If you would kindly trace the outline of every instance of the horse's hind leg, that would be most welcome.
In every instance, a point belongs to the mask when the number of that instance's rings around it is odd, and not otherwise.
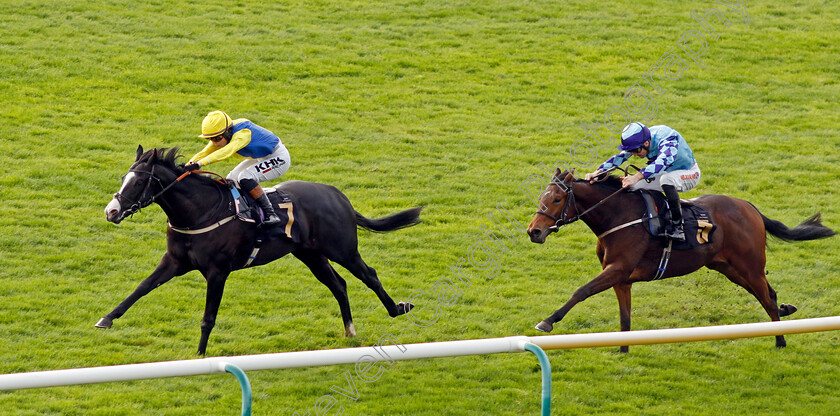
[[[788,304],[778,304],[777,295],[775,291],[768,283],[768,286],[771,298],[775,304],[777,302],[779,311],[779,316],[782,317],[788,316],[794,313],[798,310],[794,305]]]
[[[775,293],[766,281],[766,277],[763,270],[748,280],[753,288],[756,297],[762,305],[772,321],[780,321],[781,311],[777,302]],[[786,346],[786,342],[783,335],[778,335],[776,338],[776,348],[782,348]]]
[[[757,299],[770,317],[772,321],[780,321],[780,317],[784,313],[788,315],[796,311],[796,308],[791,305],[784,305],[781,309],[777,304],[775,291],[770,286],[763,271],[763,265],[756,271],[751,273],[750,270],[743,267],[738,268],[728,263],[721,262],[710,264],[708,267],[718,271],[725,275],[731,281],[737,284],[745,289]],[[776,348],[782,348],[786,346],[786,342],[783,334],[776,336]]]
[[[338,259],[335,261],[348,270],[368,287],[375,292],[382,303],[386,308],[391,317],[395,317],[406,313],[413,308],[413,304],[402,302],[396,304],[384,289],[374,269],[366,264],[357,252],[346,259]]]
[[[346,289],[346,282],[334,269],[330,264],[327,258],[317,252],[303,249],[291,253],[306,265],[320,282],[327,286],[337,301],[339,306],[345,328],[345,336],[352,337],[356,335],[349,304],[349,300]]]

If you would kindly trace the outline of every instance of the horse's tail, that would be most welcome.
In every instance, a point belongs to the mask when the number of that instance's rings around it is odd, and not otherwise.
[[[835,231],[825,226],[821,222],[821,213],[818,212],[805,220],[801,223],[793,228],[789,228],[781,222],[776,220],[770,219],[760,213],[765,226],[766,231],[771,235],[785,241],[800,241],[820,239],[830,237],[836,234]]]
[[[356,220],[356,224],[361,227],[368,230],[378,232],[387,232],[416,225],[422,221],[418,218],[423,207],[416,207],[384,217],[376,219],[370,219],[355,211]]]

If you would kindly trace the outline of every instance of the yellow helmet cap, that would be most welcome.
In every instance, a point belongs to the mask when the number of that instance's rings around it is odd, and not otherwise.
[[[209,112],[202,122],[202,134],[198,137],[207,139],[218,136],[225,132],[232,124],[232,119],[225,112],[218,110]]]

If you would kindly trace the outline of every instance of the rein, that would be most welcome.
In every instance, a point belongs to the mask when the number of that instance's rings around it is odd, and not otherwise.
[[[579,212],[574,195],[573,188],[571,182],[567,185],[563,181],[559,182],[553,182],[564,190],[567,194],[566,200],[560,214],[559,218],[552,215],[542,210],[538,210],[536,213],[547,217],[555,221],[555,225],[550,227],[549,230],[556,231],[562,226],[572,223],[578,220],[583,216],[597,208],[608,200],[626,189],[622,187],[616,191],[584,211],[568,219],[566,214],[571,202],[574,206],[576,212]],[[610,172],[614,170],[618,170],[624,172],[625,176],[629,175],[630,168],[641,171],[637,166],[630,164],[626,169],[616,166],[600,173],[597,177],[604,176],[599,181],[603,181]],[[608,231],[599,236],[600,237],[630,225],[635,225],[636,222],[632,222]]]
[[[543,215],[555,221],[555,225],[548,228],[553,231],[557,231],[562,226],[575,222],[585,215],[594,210],[603,204],[608,200],[625,190],[627,188],[621,188],[587,209],[580,213],[576,214],[572,218],[567,217],[567,211],[571,203],[575,208],[575,212],[580,212],[575,199],[572,185],[570,184],[564,188],[567,194],[566,200],[561,211],[560,217],[556,217],[542,210],[538,210],[537,214]]]
[[[152,164],[150,171],[135,169],[129,169],[129,172],[149,174],[150,178],[147,182],[142,192],[136,201],[131,200],[125,197],[118,192],[113,195],[118,201],[123,200],[130,204],[126,211],[132,215],[139,212],[144,208],[150,205],[170,189],[192,173],[207,174],[215,176],[220,179],[212,179],[221,184],[226,184],[223,177],[213,172],[196,170],[186,171],[169,184],[164,186],[159,178],[154,175],[156,165]],[[143,198],[151,187],[153,178],[161,188],[161,191],[151,196],[148,200],[144,201]]]
[[[207,174],[218,177],[220,179],[212,179],[221,185],[226,185],[227,183],[222,176],[216,173],[207,171],[194,170],[190,170],[183,173],[171,183],[165,187],[158,193],[152,197],[150,203],[154,201],[176,184],[192,173],[203,174]],[[159,178],[158,180],[159,184],[160,182]]]

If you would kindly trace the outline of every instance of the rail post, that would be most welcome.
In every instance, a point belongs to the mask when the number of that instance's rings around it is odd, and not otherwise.
[[[550,416],[551,410],[551,367],[549,359],[543,349],[536,345],[530,342],[526,342],[523,347],[526,350],[536,355],[539,361],[541,367],[542,379],[541,410],[541,416]]]
[[[220,362],[219,365],[224,371],[234,375],[238,381],[240,385],[242,393],[242,416],[251,416],[252,392],[250,382],[247,376],[243,370],[237,366],[226,362]]]

